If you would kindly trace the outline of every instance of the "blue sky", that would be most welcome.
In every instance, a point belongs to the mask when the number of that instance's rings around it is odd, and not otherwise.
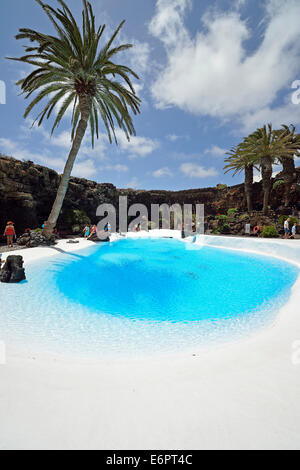
[[[100,140],[93,151],[87,135],[72,174],[101,182],[110,182],[119,187],[132,187],[142,189],[179,189],[214,186],[219,183],[238,184],[243,178],[223,174],[225,152],[256,128],[271,121],[274,126],[291,123],[300,126],[300,105],[292,104],[292,83],[300,77],[300,0],[146,0],[92,0],[98,23],[107,25],[107,34],[126,18],[126,23],[120,38],[122,42],[132,42],[135,46],[130,52],[119,56],[119,61],[130,65],[141,76],[135,87],[143,101],[140,115],[134,119],[137,135],[130,143],[120,134],[118,147],[108,144],[103,128]],[[23,43],[14,39],[19,27],[29,27],[44,32],[53,32],[47,17],[34,0],[0,0],[0,80],[6,84],[6,104],[0,104],[0,152],[20,159],[31,160],[61,172],[70,146],[69,117],[64,120],[51,139],[49,130],[51,123],[44,123],[43,127],[30,129],[31,121],[22,119],[26,104],[14,83],[29,71],[24,65],[4,60],[4,56],[21,56]],[[81,9],[81,0],[67,0],[68,4],[78,16]],[[49,0],[53,6],[56,0]]]

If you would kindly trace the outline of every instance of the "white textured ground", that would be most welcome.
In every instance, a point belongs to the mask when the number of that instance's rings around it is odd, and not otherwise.
[[[38,356],[33,352],[25,357],[7,347],[7,365],[0,365],[0,449],[247,449],[300,449],[300,278],[294,287],[291,299],[280,313],[273,327],[242,341],[194,356],[125,361],[73,362],[52,356]],[[203,237],[200,242],[273,254],[300,264],[300,242],[251,240],[219,237]],[[57,253],[56,249],[38,248],[20,252],[26,261]],[[90,244],[82,240],[79,245],[68,245],[64,242],[59,242],[58,249],[74,251]]]

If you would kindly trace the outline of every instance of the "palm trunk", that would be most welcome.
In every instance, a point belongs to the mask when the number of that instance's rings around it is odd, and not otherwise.
[[[254,181],[253,172],[253,165],[249,165],[245,166],[245,192],[247,203],[247,208],[248,212],[252,212],[253,208],[252,198],[253,190],[253,179]]]
[[[78,125],[71,149],[61,179],[58,190],[57,195],[47,222],[43,231],[43,235],[47,238],[50,238],[57,223],[68,188],[70,179],[74,164],[87,128],[91,107],[91,98],[87,95],[83,95],[79,97],[79,103],[81,114],[81,118]]]
[[[271,159],[267,156],[263,157],[262,156],[261,162],[262,182],[264,195],[263,204],[263,213],[264,215],[268,215],[268,209],[271,190],[272,179],[272,175],[273,171]]]
[[[285,187],[284,202],[285,207],[289,207],[290,203],[290,197],[291,187],[295,180],[296,171],[294,157],[286,157],[281,159],[283,167],[283,175]]]

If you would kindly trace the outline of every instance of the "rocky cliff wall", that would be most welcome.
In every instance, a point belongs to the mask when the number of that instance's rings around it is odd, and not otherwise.
[[[128,195],[128,204],[143,203],[149,208],[153,204],[172,204],[176,203],[183,204],[205,204],[205,211],[207,215],[214,215],[218,213],[224,213],[230,208],[236,208],[240,211],[246,210],[246,204],[243,185],[220,188],[206,188],[186,190],[177,192],[160,190],[146,191],[127,189],[119,189],[108,183],[99,184],[85,179],[71,178],[70,184],[59,225],[63,225],[63,213],[71,209],[79,209],[85,211],[93,223],[97,221],[96,210],[99,205],[105,202],[111,203],[117,206],[119,195]],[[0,155],[0,229],[2,231],[7,220],[13,220],[16,225],[16,229],[19,234],[27,228],[38,228],[48,216],[55,198],[60,179],[59,175],[54,171],[29,161],[25,162],[17,160],[13,158]],[[279,186],[272,194],[271,203],[272,208],[276,209],[282,204],[283,186]],[[255,183],[254,188],[254,208],[260,211],[262,204],[262,188],[260,183]],[[295,206],[299,202],[299,184],[292,192],[292,201]],[[300,168],[298,168],[298,179],[300,184]]]

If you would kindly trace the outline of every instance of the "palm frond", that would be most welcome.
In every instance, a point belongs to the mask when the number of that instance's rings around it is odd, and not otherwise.
[[[90,112],[89,116],[92,144],[99,135],[99,117],[106,129],[110,143],[114,139],[117,144],[115,129],[116,125],[123,131],[128,139],[135,134],[132,116],[140,112],[141,101],[136,94],[131,78],[138,79],[138,75],[126,65],[117,63],[113,61],[119,54],[131,48],[131,44],[112,45],[126,21],[122,21],[107,43],[102,44],[105,25],[96,26],[96,22],[91,3],[87,0],[83,0],[82,22],[80,27],[65,0],[58,0],[58,9],[41,0],[35,0],[43,10],[51,22],[56,34],[52,35],[44,34],[29,28],[21,28],[15,39],[29,41],[30,45],[26,45],[26,54],[16,58],[8,59],[28,64],[34,67],[33,71],[17,83],[26,99],[35,96],[26,108],[24,116],[26,117],[44,100],[48,100],[38,114],[34,121],[40,125],[45,118],[49,119],[56,111],[52,132],[56,129],[60,122],[66,114],[67,109],[72,105],[73,111],[71,122],[73,140],[82,114],[80,107],[80,97],[89,95],[90,99]]]

